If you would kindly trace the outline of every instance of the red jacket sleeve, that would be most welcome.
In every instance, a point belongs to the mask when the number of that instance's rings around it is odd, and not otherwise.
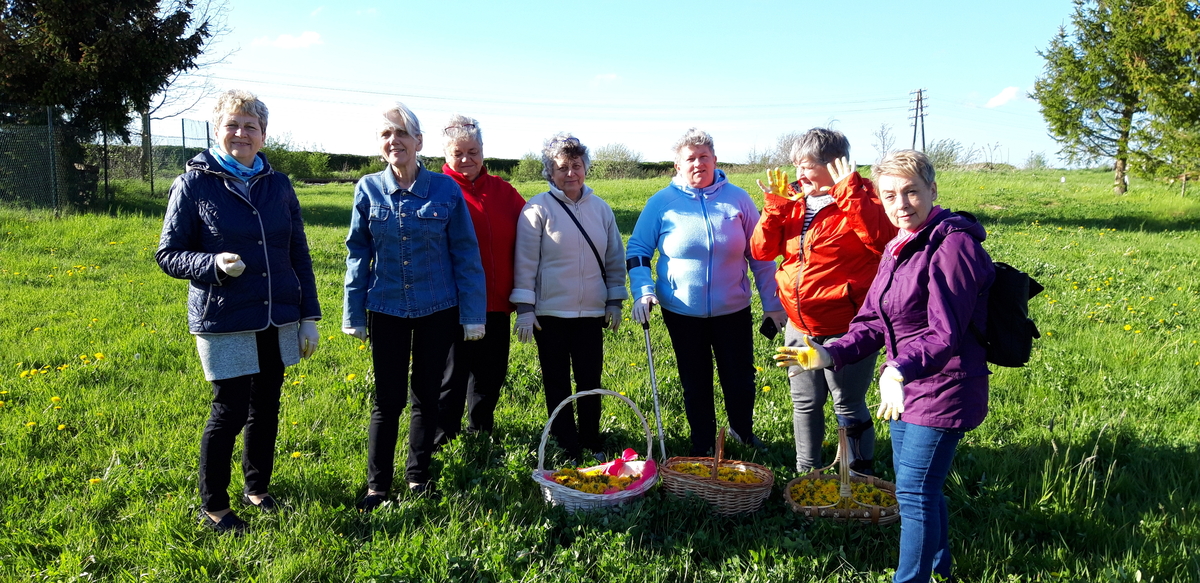
[[[891,224],[881,203],[877,197],[872,183],[855,172],[845,180],[837,184],[832,191],[835,204],[843,211],[849,226],[866,247],[877,255],[881,255],[887,243],[897,235],[897,228]]]
[[[786,223],[796,202],[767,194],[763,211],[750,239],[750,253],[753,259],[763,261],[772,261],[782,255],[786,255],[787,236],[785,230]]]

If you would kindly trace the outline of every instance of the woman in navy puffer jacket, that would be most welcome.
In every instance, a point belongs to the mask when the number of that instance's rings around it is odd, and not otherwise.
[[[202,436],[199,475],[202,504],[200,523],[216,532],[243,531],[247,525],[231,511],[229,501],[230,464],[236,436],[244,427],[243,471],[246,482],[242,502],[265,511],[274,511],[277,502],[268,494],[284,369],[316,351],[319,338],[315,322],[320,318],[315,279],[297,197],[287,177],[273,171],[259,152],[264,143],[268,109],[251,92],[232,90],[220,95],[215,112],[215,137],[218,145],[189,160],[186,172],[173,183],[156,260],[166,274],[189,281],[188,308],[189,330],[194,334],[206,379],[213,384],[211,413]]]

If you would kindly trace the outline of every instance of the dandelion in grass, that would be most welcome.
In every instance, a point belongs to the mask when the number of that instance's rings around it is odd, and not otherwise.
[[[772,387],[768,385],[767,385],[762,388],[763,392],[770,392],[772,389]]]
[[[59,403],[62,401],[61,397],[57,396],[53,396],[50,400],[54,403]]]
[[[625,396],[626,394],[626,393],[622,391],[623,392],[619,392],[620,395]]]
[[[1132,326],[1130,325],[1126,325],[1122,328],[1127,331],[1132,330]]]
[[[301,381],[293,381],[292,384],[293,386],[302,384],[301,383]]]
[[[30,421],[25,423],[26,428],[32,428],[36,426],[38,422]]]
[[[59,424],[56,428],[57,431],[61,431],[65,429],[67,425],[63,424]]]
[[[105,359],[105,357],[103,353],[94,353],[94,357],[97,361]]]
[[[358,350],[365,350],[367,347],[367,345],[365,344],[361,344],[358,348]]]
[[[88,480],[89,485],[90,484],[98,484],[102,482],[102,478],[92,478]]]
[[[291,457],[294,459],[298,459],[302,457],[302,453],[298,451],[291,453]]]
[[[6,406],[6,402],[4,401],[0,401],[0,408],[2,408]]]
[[[763,372],[764,370],[764,368],[760,366],[756,365],[755,368],[757,372]]]
[[[351,381],[356,380],[357,376],[355,373],[351,373],[346,375],[345,380],[347,381]]]
[[[53,409],[56,410],[60,410],[63,408],[60,406],[54,406]]]

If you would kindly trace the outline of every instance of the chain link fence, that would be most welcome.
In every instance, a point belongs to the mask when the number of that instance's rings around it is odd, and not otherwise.
[[[84,145],[87,165],[96,168],[103,193],[111,193],[114,180],[137,180],[147,182],[151,196],[164,196],[173,180],[185,170],[187,161],[212,144],[211,122],[186,119],[179,119],[178,135],[171,135],[160,128],[157,133],[147,132],[149,124],[139,123],[129,128],[129,143],[111,136],[100,136],[91,143]]]
[[[59,114],[54,108],[0,104],[0,204],[22,207],[52,209],[57,213],[69,204],[90,204],[95,198],[96,174],[83,163],[83,157],[69,131],[55,125]]]

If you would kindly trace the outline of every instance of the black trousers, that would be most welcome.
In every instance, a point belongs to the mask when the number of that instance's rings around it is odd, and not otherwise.
[[[576,392],[601,388],[601,376],[603,365],[603,318],[563,318],[544,316],[537,318],[542,330],[534,330],[542,372],[548,415],[564,400],[571,395],[571,373],[573,368]],[[578,459],[583,447],[599,452],[602,447],[599,430],[601,411],[601,400],[599,396],[589,396],[577,400],[561,412],[551,425],[551,433],[567,452]],[[578,427],[576,423],[576,411],[578,415]]]
[[[260,373],[212,381],[213,397],[210,415],[201,437],[199,468],[199,488],[203,508],[211,513],[230,508],[228,489],[231,478],[231,460],[237,434],[243,432],[242,468],[245,482],[244,493],[258,495],[267,494],[272,473],[284,368],[280,355],[278,327],[270,327],[255,334]]]
[[[735,313],[707,318],[687,316],[663,310],[663,318],[672,342],[684,395],[685,410],[691,431],[692,455],[702,455],[715,445],[716,426],[713,383],[713,362],[715,358],[729,424],[732,430],[748,441],[753,434],[752,416],[755,397],[755,369],[753,361],[753,327],[751,311],[749,307]]]
[[[438,422],[438,396],[447,355],[455,339],[463,336],[462,327],[458,322],[458,308],[454,307],[417,318],[402,318],[370,311],[368,321],[375,378],[375,400],[368,431],[368,485],[370,489],[385,492],[390,491],[394,477],[394,460],[400,417],[409,400],[413,403],[410,418],[406,475],[407,482],[426,483],[432,478],[429,469]],[[411,391],[408,382],[410,353],[412,374]]]
[[[507,375],[510,346],[510,314],[506,312],[488,312],[484,339],[467,342],[460,336],[456,339],[447,359],[442,381],[439,402],[439,425],[434,442],[440,446],[455,438],[462,429],[461,421],[465,403],[467,411],[467,432],[492,431],[494,427],[494,413]]]

